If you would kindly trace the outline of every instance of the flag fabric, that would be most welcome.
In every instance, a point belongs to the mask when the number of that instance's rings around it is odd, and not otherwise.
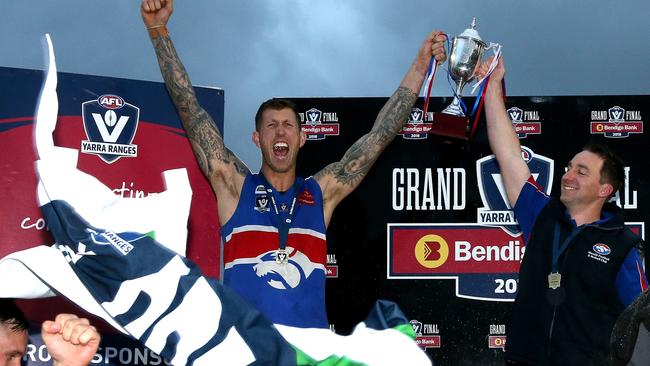
[[[174,365],[397,365],[430,365],[432,361],[414,344],[414,333],[407,320],[393,303],[379,302],[365,323],[360,323],[351,336],[340,336],[326,329],[302,329],[272,324],[237,295],[214,279],[203,276],[198,267],[184,256],[191,189],[184,169],[165,172],[166,191],[143,198],[125,198],[118,196],[96,179],[76,169],[77,150],[54,147],[51,135],[56,123],[57,104],[56,87],[56,68],[50,41],[46,35],[50,62],[39,103],[35,133],[35,142],[39,158],[35,166],[39,178],[38,201],[55,242],[51,247],[41,246],[14,253],[0,260],[0,296],[30,298],[61,294],[87,311],[104,319],[118,330],[138,340]]]

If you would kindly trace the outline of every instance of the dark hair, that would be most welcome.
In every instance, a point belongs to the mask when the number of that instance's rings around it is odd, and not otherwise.
[[[259,131],[259,127],[262,121],[262,115],[264,111],[268,109],[277,110],[281,110],[287,108],[291,109],[294,113],[299,127],[301,127],[301,120],[299,115],[297,111],[297,107],[294,102],[287,99],[275,98],[271,98],[261,104],[255,116],[255,125],[256,131]]]
[[[13,299],[4,298],[0,298],[0,326],[6,327],[12,331],[20,331],[27,330],[29,326],[28,322],[23,313],[20,309],[15,303]]]
[[[621,188],[624,182],[624,163],[620,157],[608,146],[604,144],[596,142],[589,142],[583,149],[583,151],[588,151],[597,155],[604,161],[600,173],[600,184],[606,183],[611,184],[613,188],[612,196]]]

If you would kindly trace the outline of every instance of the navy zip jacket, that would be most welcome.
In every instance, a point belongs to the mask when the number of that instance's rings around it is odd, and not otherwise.
[[[621,210],[613,204],[604,205],[601,220],[578,227],[566,213],[566,207],[558,200],[549,198],[541,193],[532,180],[524,186],[514,210],[517,216],[523,216],[520,222],[527,244],[519,275],[519,287],[510,322],[507,328],[508,338],[505,358],[533,365],[587,365],[600,364],[607,354],[610,334],[617,317],[623,310],[647,285],[636,246],[642,240],[625,227]],[[557,270],[562,276],[560,290],[549,290],[548,276],[552,269],[554,240],[560,249],[566,240],[567,245],[564,251],[558,250]]]

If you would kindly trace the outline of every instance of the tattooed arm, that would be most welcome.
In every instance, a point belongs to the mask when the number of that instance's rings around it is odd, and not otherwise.
[[[403,79],[399,87],[382,108],[378,115],[370,132],[363,136],[348,149],[341,160],[327,166],[314,176],[323,192],[325,222],[328,226],[332,214],[339,202],[355,189],[359,185],[381,153],[400,131],[417,99],[421,86],[423,82],[432,56],[439,62],[444,62],[446,58],[444,43],[445,38],[441,31],[433,31],[424,40],[418,54]]]
[[[141,14],[150,36],[165,84],[180,117],[200,168],[207,177],[218,200],[219,218],[221,224],[227,222],[234,212],[240,195],[244,180],[249,171],[245,164],[225,146],[222,136],[209,114],[199,105],[190,80],[185,69],[178,56],[166,28],[167,22],[173,11],[173,0],[142,0]]]

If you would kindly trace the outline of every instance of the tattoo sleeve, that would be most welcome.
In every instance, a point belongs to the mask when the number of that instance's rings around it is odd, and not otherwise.
[[[361,182],[381,153],[394,138],[401,129],[417,99],[417,95],[406,87],[399,87],[380,111],[370,132],[363,136],[348,149],[340,161],[329,165],[317,174],[315,178],[331,175],[338,183],[353,189]]]
[[[210,178],[215,174],[216,164],[228,165],[233,164],[236,172],[242,175],[247,175],[248,169],[245,164],[225,146],[222,136],[209,114],[199,105],[188,75],[178,56],[174,46],[169,36],[160,36],[151,40],[156,53],[162,75],[167,89],[178,112],[199,165],[205,175]]]

